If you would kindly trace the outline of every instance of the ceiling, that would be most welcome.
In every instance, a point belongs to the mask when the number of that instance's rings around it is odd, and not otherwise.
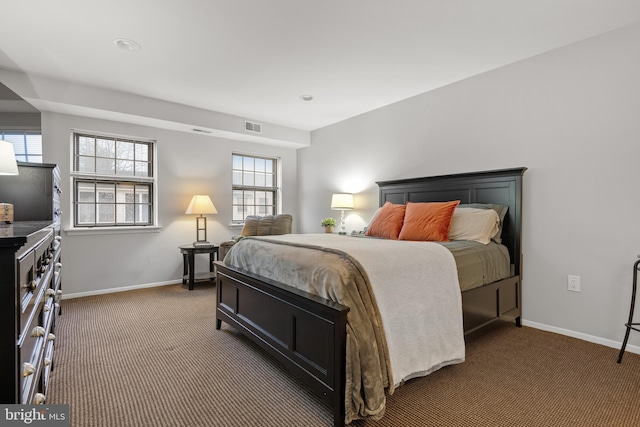
[[[31,105],[25,101],[18,95],[7,87],[4,84],[0,83],[0,113],[35,113],[39,114],[38,110],[37,110]]]
[[[92,87],[115,90],[288,127],[310,131],[504,65],[640,21],[640,2],[636,0],[320,0],[101,0],[35,0],[27,1],[1,0],[3,21],[0,27],[0,68]],[[141,50],[129,51],[117,47],[113,41],[121,37],[139,42]],[[313,95],[313,101],[302,101],[300,95]]]

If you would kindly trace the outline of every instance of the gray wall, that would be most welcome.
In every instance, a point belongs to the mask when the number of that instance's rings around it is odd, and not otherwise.
[[[42,112],[43,147],[45,162],[58,164],[62,174],[62,206],[67,214],[63,216],[62,229],[69,229],[71,202],[71,187],[70,170],[72,129],[153,139],[157,140],[158,198],[160,231],[154,232],[133,231],[125,233],[96,232],[88,234],[63,233],[63,283],[65,294],[82,295],[129,287],[174,283],[182,278],[182,257],[177,246],[195,241],[195,217],[184,213],[192,195],[203,193],[210,195],[219,213],[208,217],[208,241],[219,242],[239,233],[240,229],[230,229],[231,217],[231,151],[280,157],[283,171],[282,188],[283,211],[293,213],[297,218],[296,205],[296,155],[295,150],[136,125],[47,112]],[[206,269],[206,255],[196,261],[198,270]]]
[[[640,252],[640,229],[637,218],[640,207],[638,188],[640,173],[640,109],[640,25],[635,25],[516,63],[312,132],[311,147],[298,150],[300,232],[319,232],[319,221],[326,216],[340,217],[329,209],[331,192],[344,191],[356,192],[356,209],[348,217],[348,230],[361,228],[379,204],[374,181],[524,166],[530,168],[524,177],[524,210],[523,249],[524,255],[523,314],[528,324],[615,346],[622,340],[629,302],[633,263]],[[581,276],[582,293],[567,291],[568,274]],[[632,337],[631,344],[640,344],[640,335]]]

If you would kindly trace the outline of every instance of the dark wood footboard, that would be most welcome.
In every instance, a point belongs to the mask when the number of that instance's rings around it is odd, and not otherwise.
[[[345,392],[346,318],[350,308],[248,272],[230,268],[216,261],[217,280],[216,329],[220,329],[222,321],[232,326],[259,345],[284,365],[287,369],[304,383],[333,409],[334,426],[341,427],[345,426]]]
[[[341,427],[345,425],[345,408],[346,318],[350,308],[248,272],[226,266],[220,262],[216,262],[217,279],[216,320],[216,329],[220,329],[223,321],[233,327],[266,350],[330,406],[333,410],[334,426]],[[514,321],[520,327],[521,285],[519,276],[515,276],[462,293],[464,333],[469,334],[499,320]]]

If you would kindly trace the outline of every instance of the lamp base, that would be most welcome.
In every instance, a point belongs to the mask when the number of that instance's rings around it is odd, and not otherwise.
[[[207,234],[206,217],[202,215],[196,218],[197,229],[196,236],[196,240],[193,244],[194,247],[203,246],[210,246],[210,244],[207,240]]]

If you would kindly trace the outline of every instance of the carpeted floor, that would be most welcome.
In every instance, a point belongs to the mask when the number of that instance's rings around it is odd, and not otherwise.
[[[57,324],[53,376],[47,399],[49,403],[66,403],[70,405],[71,425],[80,427],[103,426],[233,426],[265,427],[332,426],[331,411],[259,348],[223,324],[223,330],[215,330],[214,314],[215,286],[199,285],[191,292],[182,285],[167,286],[63,301],[63,313]],[[527,426],[640,426],[640,356],[626,352],[622,365],[616,364],[617,350],[530,328],[505,324],[467,341],[466,363],[444,368],[427,377],[412,380],[388,397],[385,417],[378,421],[358,421],[352,427],[461,426]]]

